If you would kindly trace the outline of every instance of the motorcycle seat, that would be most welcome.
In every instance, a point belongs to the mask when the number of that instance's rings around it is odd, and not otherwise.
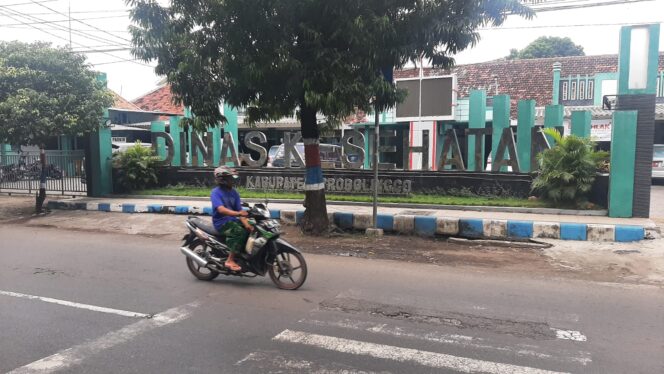
[[[211,222],[209,222],[209,218],[206,220],[203,219],[198,217],[192,217],[188,220],[197,227],[209,234],[220,238],[223,238],[223,234],[221,233],[217,230],[215,228]]]

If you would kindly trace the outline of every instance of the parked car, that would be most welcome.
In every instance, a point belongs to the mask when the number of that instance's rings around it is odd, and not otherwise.
[[[128,149],[136,145],[136,143],[124,142],[113,142],[112,145],[112,153],[124,152]],[[143,147],[147,148],[151,148],[151,143],[140,143]]]
[[[652,167],[652,178],[660,181],[664,181],[664,144],[654,144]]]
[[[319,144],[320,151],[321,163],[337,168],[341,168],[341,147],[337,145],[327,144]],[[272,162],[273,167],[285,167],[284,144],[280,145]],[[304,143],[296,143],[296,149],[304,161]],[[291,156],[291,167],[297,167],[298,165],[294,158]]]

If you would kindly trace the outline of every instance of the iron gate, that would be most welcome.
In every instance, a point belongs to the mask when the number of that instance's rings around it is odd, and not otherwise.
[[[63,195],[87,195],[87,188],[84,164],[85,159],[83,150],[74,150],[70,151],[46,151],[47,194],[59,193]],[[29,152],[7,152],[0,155],[0,192],[15,192],[32,193],[39,190],[41,170],[40,156],[38,150]]]

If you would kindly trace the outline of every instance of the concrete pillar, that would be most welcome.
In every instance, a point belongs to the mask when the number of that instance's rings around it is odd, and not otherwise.
[[[167,157],[166,144],[165,139],[158,137],[157,140],[156,148],[154,144],[152,149],[156,149],[156,155],[157,155],[161,161]],[[152,132],[165,132],[165,122],[161,121],[153,121],[150,128]]]
[[[592,115],[590,111],[573,111],[571,117],[571,133],[576,136],[580,137],[589,138],[591,135],[591,127]]]
[[[4,143],[0,143],[0,165],[8,165],[9,163],[8,155],[11,151],[11,145],[9,144]]]
[[[531,172],[531,161],[530,157],[531,149],[531,132],[535,122],[535,100],[519,100],[517,110],[518,110],[517,121],[517,151],[521,172]]]
[[[91,186],[88,186],[88,195],[95,197],[100,197],[106,195],[111,194],[113,190],[112,185],[112,156],[111,133],[110,128],[102,127],[90,135],[90,149],[91,159],[90,163],[91,167]]]
[[[238,127],[239,129],[238,118],[238,114],[236,109],[224,103],[223,108],[223,113],[227,120],[227,122],[223,128],[223,132],[227,132],[231,133],[233,138],[235,142],[235,151],[239,156],[239,151],[238,147],[239,143]],[[223,134],[220,132],[220,138],[223,138]],[[230,149],[229,154],[225,156],[230,156]]]
[[[222,127],[218,126],[209,126],[207,132],[208,130],[208,135],[212,134],[212,140],[210,144],[212,145],[212,158],[214,161],[213,165],[207,165],[210,166],[214,166],[216,167],[220,159],[221,154],[222,132]],[[239,138],[238,140],[235,136],[234,138],[233,138],[235,142],[239,142]]]
[[[173,153],[174,157],[171,163],[172,166],[183,166],[181,162],[181,151],[180,136],[183,132],[183,130],[180,126],[180,116],[171,116],[169,120],[169,133],[173,140]]]
[[[508,128],[510,125],[510,109],[511,103],[509,95],[498,95],[493,97],[493,116],[492,125],[493,129],[492,138],[492,149],[491,153],[492,163],[497,159],[497,152],[501,137],[504,128]],[[506,172],[508,167],[503,166],[500,170],[502,172]]]
[[[486,91],[482,90],[470,90],[469,109],[469,129],[484,129],[486,126]],[[476,150],[475,143],[475,136],[482,136],[484,135],[466,136],[467,144],[467,149],[468,171],[484,171],[484,149],[483,142],[479,150]],[[476,165],[475,156],[476,151],[481,154],[482,165]]]
[[[633,217],[633,204],[635,172],[634,167],[637,143],[636,142],[637,121],[638,111],[616,111],[613,115],[612,130],[611,153],[611,165],[609,185],[609,217]]]
[[[561,62],[557,62],[553,64],[553,78],[552,105],[556,105],[560,103],[559,98],[560,83],[561,69]]]
[[[625,26],[621,28],[618,73],[618,97],[616,110],[623,111],[638,111],[635,138],[636,136],[635,157],[632,166],[634,170],[634,180],[632,217],[649,217],[650,209],[653,146],[655,124],[655,114],[659,57],[659,46],[660,24]]]
[[[544,126],[546,128],[555,128],[563,125],[564,109],[563,105],[549,105],[545,107]],[[554,141],[552,137],[548,136],[547,137],[550,146],[554,146]]]

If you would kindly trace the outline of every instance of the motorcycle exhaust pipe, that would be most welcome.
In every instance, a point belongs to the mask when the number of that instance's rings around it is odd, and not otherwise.
[[[181,253],[191,259],[199,265],[206,268],[209,263],[210,262],[206,260],[201,257],[189,249],[190,248],[183,247],[180,248]]]

